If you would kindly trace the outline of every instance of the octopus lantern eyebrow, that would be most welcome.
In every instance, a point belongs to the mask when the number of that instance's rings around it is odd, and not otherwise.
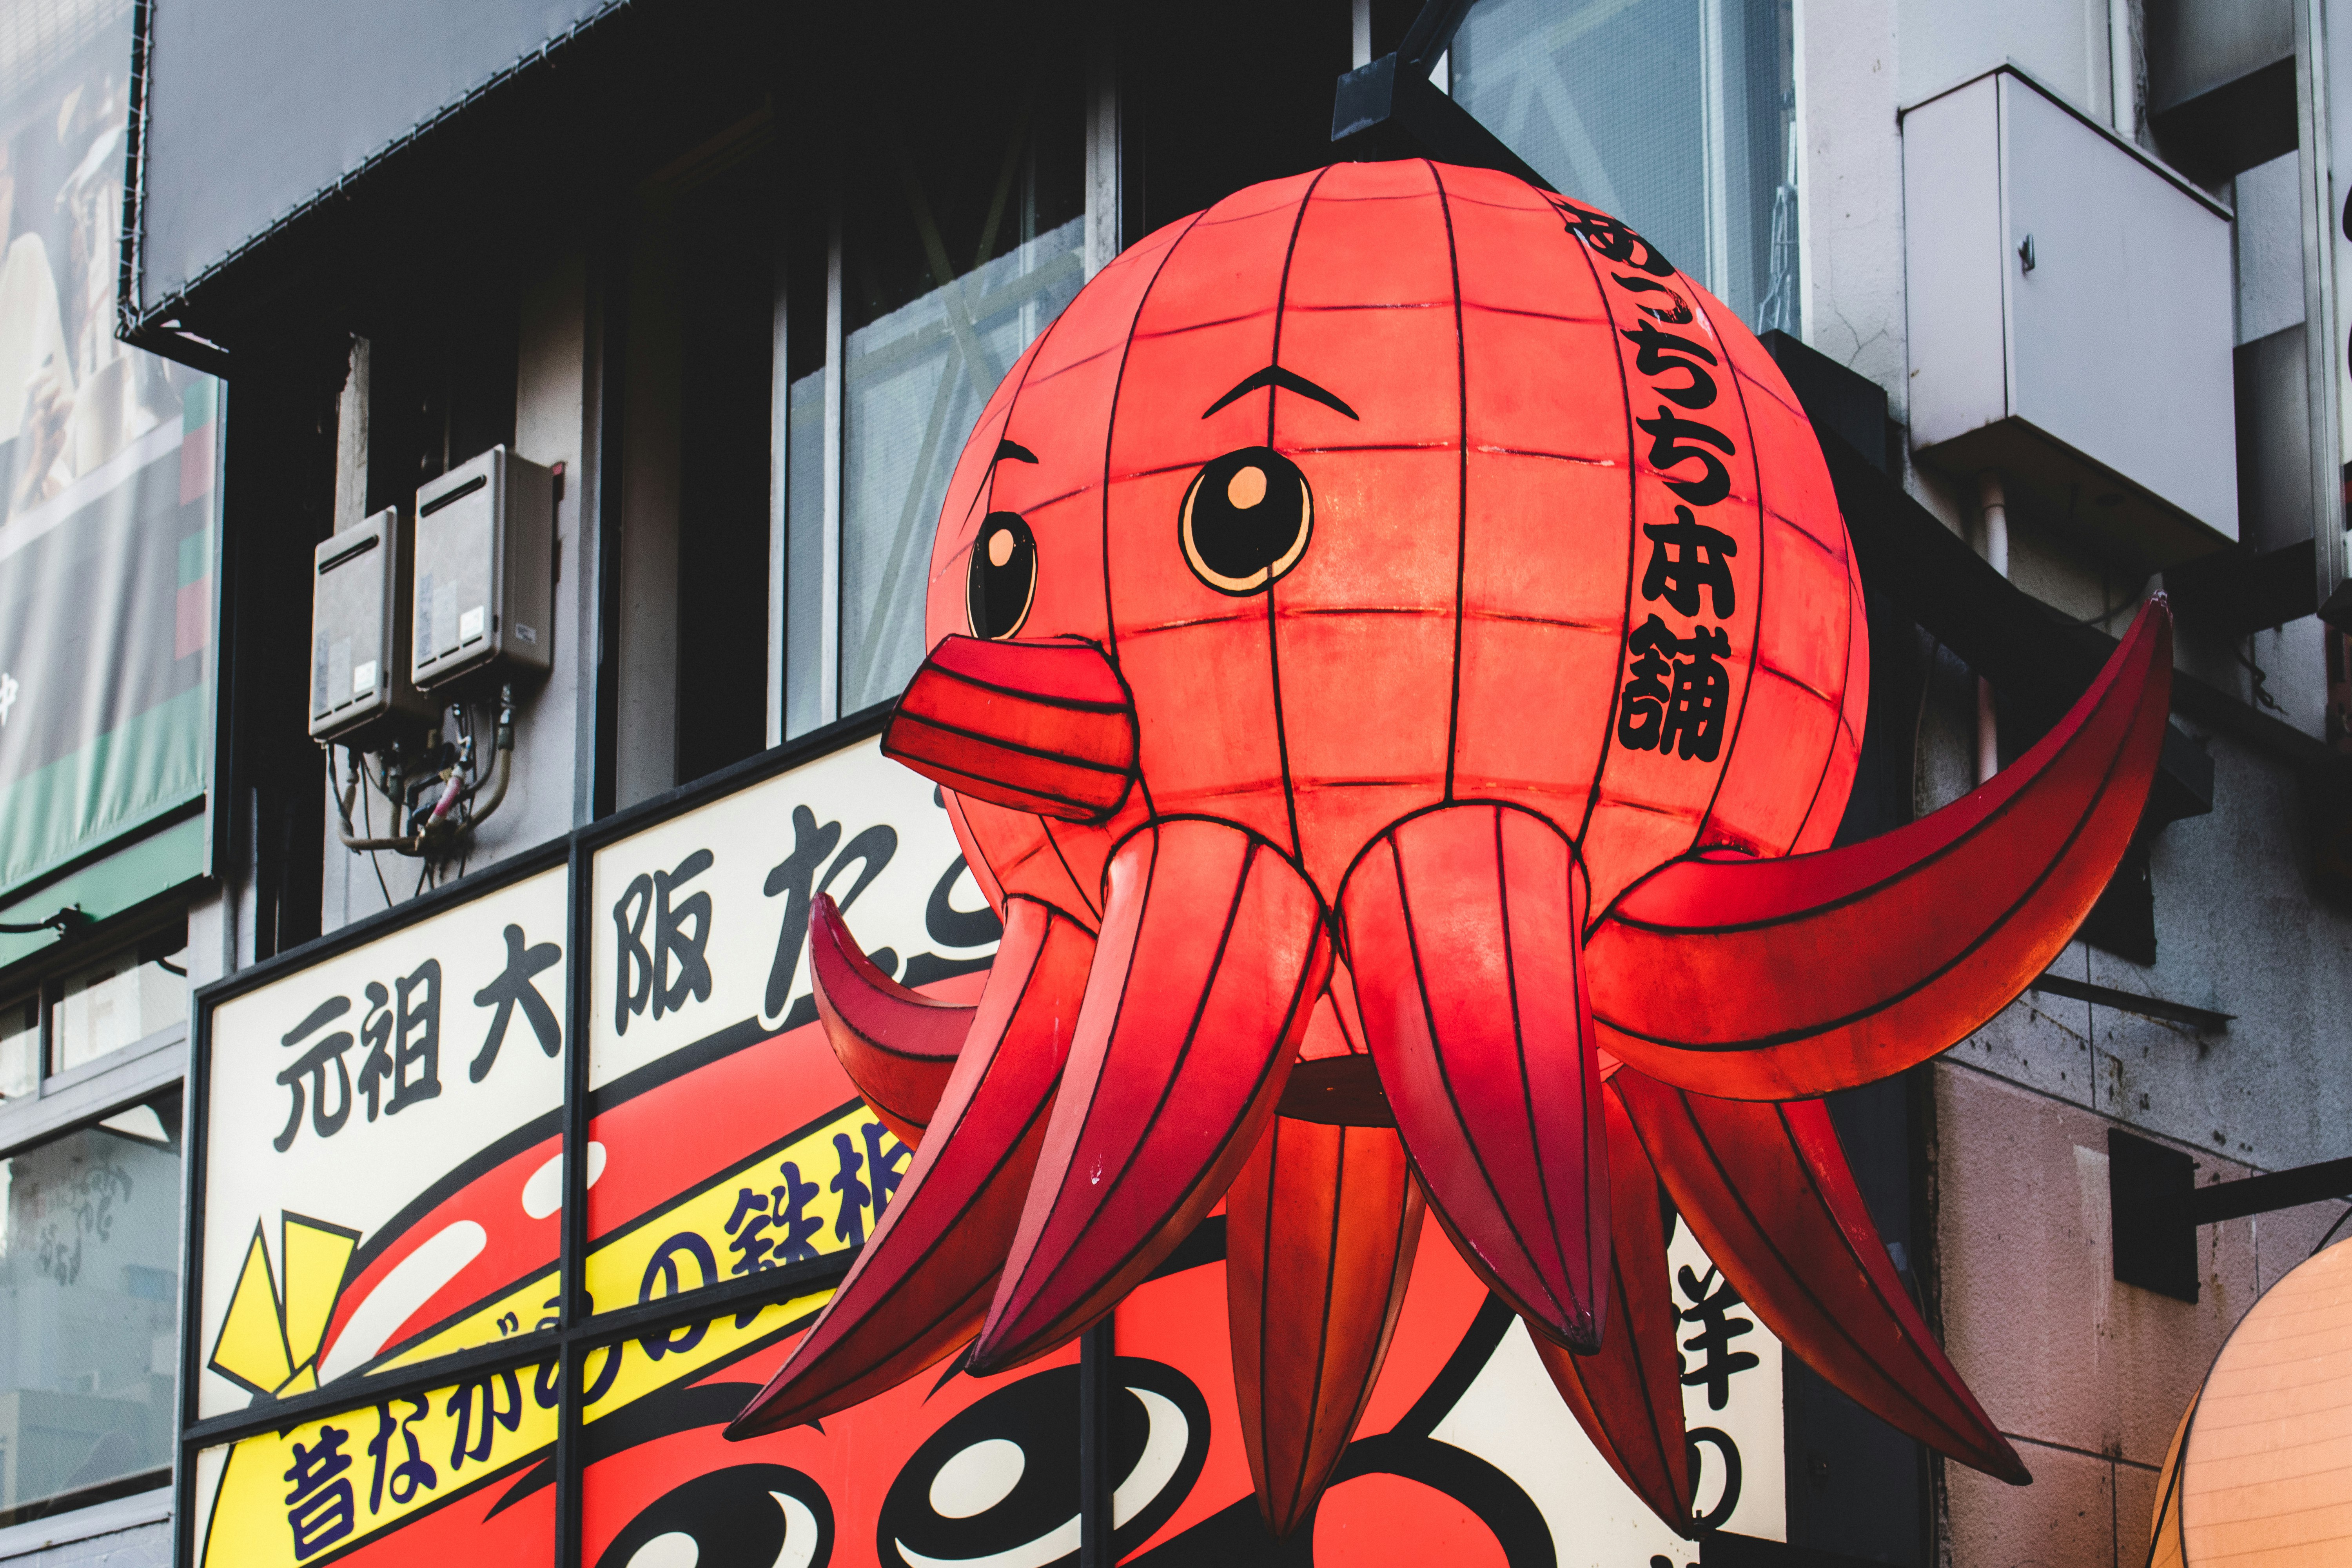
[[[1335,395],[1297,374],[1277,365],[1270,365],[1244,378],[1206,409],[1201,417],[1207,418],[1248,393],[1262,387],[1271,386],[1292,392],[1329,407],[1351,420],[1360,419],[1355,411]]]
[[[991,460],[992,465],[1009,458],[1034,465],[1039,462],[1038,458],[1027,448],[1008,439],[1001,439]]]

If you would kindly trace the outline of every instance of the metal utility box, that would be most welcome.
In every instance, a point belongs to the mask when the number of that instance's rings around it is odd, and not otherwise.
[[[2233,291],[2230,212],[2180,176],[2051,96],[2012,68],[2001,68],[1907,110],[1902,118],[1911,437],[1924,458],[1964,474],[1990,468],[2041,497],[2048,512],[2118,558],[2151,571],[2232,544],[2239,535],[2233,375]]]
[[[553,480],[551,470],[515,457],[500,445],[453,468],[416,491],[414,578],[415,637],[412,672],[417,687],[429,689],[484,669],[545,671],[551,664],[550,613],[551,605]]]
[[[320,742],[351,741],[394,716],[429,720],[436,708],[417,694],[409,678],[408,556],[397,510],[387,509],[318,544],[314,552],[313,626],[309,734]]]

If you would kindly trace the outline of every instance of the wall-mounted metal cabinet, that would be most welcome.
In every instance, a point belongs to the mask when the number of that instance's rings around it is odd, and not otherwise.
[[[310,735],[323,743],[370,739],[378,726],[395,718],[429,719],[436,706],[415,691],[409,679],[407,533],[395,509],[386,509],[319,543],[314,552],[313,620]]]
[[[2002,68],[1906,110],[1903,118],[1911,431],[1923,459],[1965,473],[1991,468],[2042,494],[2053,514],[2119,559],[2152,570],[2233,543],[2238,535],[2230,213],[2176,174],[2058,101],[2012,68]]]
[[[553,479],[551,470],[515,457],[501,444],[453,468],[416,491],[414,679],[419,689],[434,689],[481,670],[543,672],[550,668]]]

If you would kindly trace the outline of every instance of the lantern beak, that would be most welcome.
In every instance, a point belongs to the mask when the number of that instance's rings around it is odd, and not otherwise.
[[[932,650],[901,697],[881,740],[884,752],[961,795],[1057,820],[1100,823],[1118,811],[1136,777],[1138,747],[1134,706],[1118,670],[1098,646],[1074,637],[1017,643],[950,635]]]

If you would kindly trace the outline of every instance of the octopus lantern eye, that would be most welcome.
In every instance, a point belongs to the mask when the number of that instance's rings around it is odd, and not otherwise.
[[[1217,592],[1237,596],[1259,592],[1290,571],[1302,557],[1311,536],[1314,500],[1305,477],[1297,465],[1268,447],[1251,447],[1227,453],[1204,466],[1187,490],[1181,504],[1180,535],[1186,560],[1195,575]]]
[[[1024,623],[1034,601],[1037,577],[1037,551],[1033,532],[1021,515],[1009,511],[994,511],[985,516],[971,553],[968,581],[968,611],[974,636],[999,640],[1013,637]]]

